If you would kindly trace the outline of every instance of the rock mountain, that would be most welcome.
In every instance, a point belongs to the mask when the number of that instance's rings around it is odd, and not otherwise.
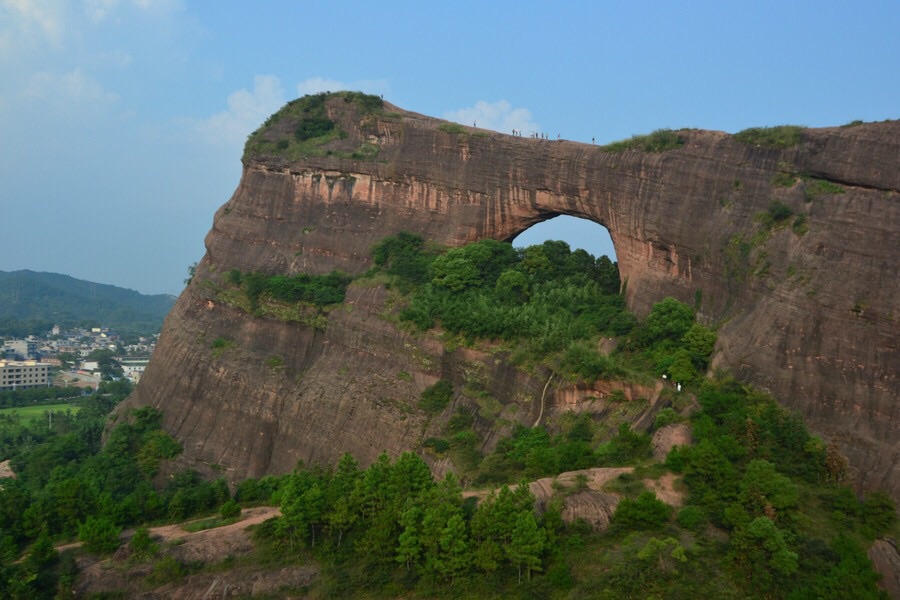
[[[714,366],[769,392],[848,456],[859,487],[881,487],[900,497],[900,451],[898,387],[900,321],[900,120],[810,130],[787,127],[729,133],[697,130],[658,133],[608,147],[515,136],[444,122],[357,94],[340,93],[293,101],[249,138],[240,182],[232,198],[217,211],[196,274],[167,318],[156,352],[141,383],[123,407],[151,405],[162,409],[164,428],[184,444],[181,464],[233,480],[289,471],[299,460],[330,463],[349,450],[365,465],[384,449],[390,453],[419,448],[423,440],[439,431],[443,416],[432,419],[415,407],[421,390],[443,377],[461,386],[476,381],[501,403],[491,411],[460,395],[455,401],[480,412],[476,425],[486,449],[514,422],[532,425],[546,409],[561,411],[598,398],[598,389],[581,390],[541,373],[522,373],[494,354],[445,347],[436,336],[411,334],[390,318],[391,293],[382,286],[352,285],[343,306],[315,325],[249,314],[222,299],[218,283],[230,269],[276,274],[325,273],[337,268],[356,275],[371,267],[370,248],[384,237],[406,230],[451,247],[486,238],[510,240],[532,225],[561,214],[598,222],[611,233],[629,307],[641,316],[667,295],[694,306],[703,322],[719,327]]]

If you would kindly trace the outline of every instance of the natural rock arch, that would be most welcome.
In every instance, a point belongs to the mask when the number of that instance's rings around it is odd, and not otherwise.
[[[522,247],[535,244],[540,244],[542,240],[552,239],[566,242],[573,250],[579,248],[583,249],[596,257],[605,256],[609,257],[611,261],[616,262],[615,249],[608,229],[593,221],[562,215],[555,215],[535,224],[506,241],[517,247]]]
[[[386,445],[395,451],[417,445],[416,421],[381,403],[371,389],[400,393],[396,382],[364,388],[326,377],[347,368],[370,383],[395,371],[417,368],[414,384],[421,387],[445,367],[440,348],[422,346],[383,323],[359,316],[377,305],[380,291],[362,291],[348,301],[359,312],[334,315],[324,331],[254,318],[217,303],[209,285],[225,270],[324,273],[336,268],[358,274],[369,267],[371,245],[404,229],[452,246],[490,237],[506,241],[550,215],[564,214],[592,220],[610,231],[630,308],[640,314],[667,295],[694,305],[701,319],[720,328],[714,365],[773,393],[783,403],[801,413],[816,431],[838,441],[856,469],[860,485],[900,490],[897,379],[900,360],[896,319],[900,312],[900,201],[900,121],[803,131],[785,148],[748,143],[722,132],[683,130],[671,150],[647,153],[638,146],[617,151],[579,143],[522,138],[454,125],[386,105],[373,113],[337,94],[324,99],[328,116],[345,135],[306,156],[278,150],[296,126],[289,115],[271,119],[248,143],[243,175],[234,195],[216,214],[197,273],[168,318],[156,352],[138,389],[125,406],[152,405],[163,408],[165,427],[185,444],[185,463],[219,465],[235,477],[290,470],[296,460],[328,462],[350,445],[365,459]],[[229,335],[240,349],[231,358],[211,357],[203,340]],[[491,376],[525,390],[533,383],[499,367]],[[777,202],[791,212],[791,219],[766,224],[766,214]],[[266,356],[285,356],[285,368],[276,375],[265,369]],[[347,393],[362,399],[348,403]]]

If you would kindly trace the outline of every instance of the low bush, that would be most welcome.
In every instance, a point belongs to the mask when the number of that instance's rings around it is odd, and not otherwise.
[[[143,558],[155,555],[158,551],[158,545],[152,539],[146,527],[140,527],[135,532],[129,541],[129,546],[136,558]]]
[[[766,229],[770,229],[785,224],[794,214],[794,210],[779,200],[773,200],[766,211],[758,213],[755,217],[761,228]]]
[[[453,134],[462,134],[467,133],[468,130],[463,126],[455,123],[443,123],[438,126],[438,130],[446,133]]]
[[[335,123],[329,119],[321,117],[308,117],[301,120],[298,124],[294,132],[295,138],[300,142],[320,137],[329,133],[335,128]]]
[[[735,140],[748,145],[779,149],[792,147],[800,143],[803,127],[791,125],[784,125],[782,126],[749,128],[737,133],[733,136]]]
[[[94,553],[104,554],[113,552],[120,546],[121,542],[119,538],[123,529],[118,526],[110,519],[104,516],[89,516],[84,523],[79,526],[79,539],[87,550]]]
[[[808,232],[809,228],[807,217],[805,213],[798,213],[791,224],[791,228],[794,233],[799,236],[803,236]]]
[[[654,492],[646,491],[633,500],[626,498],[620,501],[612,517],[611,523],[619,528],[638,530],[660,528],[669,518],[672,511],[671,507],[656,498]]]
[[[653,429],[657,430],[671,424],[681,422],[683,419],[675,410],[670,407],[666,407],[657,414],[654,421]]]
[[[421,394],[419,403],[419,407],[428,412],[435,413],[442,411],[449,403],[452,399],[453,395],[453,386],[451,382],[443,379],[425,389]]]
[[[706,524],[706,518],[703,510],[696,506],[689,505],[681,509],[676,516],[676,521],[680,526],[693,531],[698,531],[702,526]]]
[[[842,186],[823,179],[811,177],[805,177],[803,180],[805,197],[808,202],[813,200],[818,197],[824,195],[843,194],[845,190]]]
[[[149,576],[147,577],[147,581],[155,585],[161,585],[179,580],[187,574],[187,570],[184,565],[172,556],[163,556],[153,567]]]
[[[786,172],[779,172],[772,180],[772,184],[778,187],[784,187],[788,188],[792,186],[796,183],[797,177],[794,173]]]
[[[234,519],[240,517],[242,511],[240,505],[235,500],[231,499],[222,504],[219,511],[220,516],[223,520]]]
[[[633,149],[648,152],[658,153],[679,148],[684,145],[684,139],[680,136],[678,132],[668,129],[659,129],[649,134],[643,135],[636,135],[629,139],[615,142],[606,145],[600,148],[606,152],[615,153]]]
[[[432,437],[427,439],[423,443],[423,447],[430,449],[436,453],[441,454],[445,452],[450,449],[450,443],[445,440],[441,438]]]

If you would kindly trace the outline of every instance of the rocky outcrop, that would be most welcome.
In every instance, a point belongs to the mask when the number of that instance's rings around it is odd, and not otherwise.
[[[251,316],[217,300],[215,283],[227,269],[273,273],[323,273],[338,268],[357,275],[371,267],[370,248],[383,237],[405,230],[451,246],[486,238],[509,240],[535,223],[562,214],[591,219],[610,230],[630,307],[641,315],[666,295],[694,305],[701,319],[719,330],[714,366],[769,391],[848,455],[860,486],[885,488],[900,497],[898,402],[900,290],[900,121],[804,130],[785,148],[746,143],[720,131],[678,131],[680,145],[659,153],[630,149],[618,152],[580,143],[523,138],[448,124],[386,104],[378,111],[365,111],[345,97],[331,96],[324,102],[328,117],[344,134],[313,152],[294,150],[286,138],[296,125],[288,115],[273,120],[252,139],[267,142],[247,152],[242,179],[232,198],[216,214],[197,273],[170,314],[144,380],[125,406],[152,405],[163,409],[165,428],[185,444],[184,462],[237,478],[288,471],[298,459],[322,463],[351,450],[365,463],[383,449],[393,453],[416,447],[440,425],[414,407],[422,388],[444,376],[461,386],[474,376],[500,406],[470,408],[495,413],[495,422],[535,422],[545,393],[556,394],[559,381],[546,388],[546,374],[517,372],[496,355],[471,356],[445,349],[435,337],[411,335],[384,316],[391,303],[389,292],[375,284],[353,286],[347,304],[317,327]],[[230,343],[211,348],[219,337]]]
[[[651,439],[651,445],[653,458],[658,461],[663,462],[666,458],[671,450],[676,446],[687,446],[691,445],[692,441],[690,426],[684,423],[673,423],[664,426],[654,432]]]
[[[900,598],[900,554],[893,539],[878,539],[873,542],[867,553],[875,569],[882,577],[879,587],[885,591],[890,598]]]
[[[587,489],[575,492],[566,497],[561,514],[561,519],[566,523],[572,523],[578,520],[582,520],[590,524],[595,531],[604,531],[608,529],[619,500],[616,496],[599,491]]]

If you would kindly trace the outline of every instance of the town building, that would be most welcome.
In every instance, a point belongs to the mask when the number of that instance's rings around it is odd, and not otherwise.
[[[130,356],[126,357],[121,357],[117,359],[123,370],[124,376],[134,383],[138,383],[145,369],[149,362],[149,356]]]
[[[0,360],[0,391],[25,389],[49,386],[49,365],[34,360],[22,361],[16,361]]]
[[[34,368],[48,371],[47,379],[34,381],[33,372],[11,372],[7,375],[29,375],[23,378],[13,378],[7,377],[0,382],[0,390],[20,389],[45,385],[75,385],[96,388],[101,378],[94,373],[99,371],[99,361],[85,359],[97,350],[109,350],[119,353],[114,359],[122,366],[125,376],[134,383],[138,382],[156,345],[158,334],[140,338],[137,344],[120,345],[118,333],[106,327],[82,328],[66,331],[56,326],[45,337],[29,336],[25,339],[0,339],[0,360],[10,364],[14,361],[25,361],[30,365],[38,361]],[[59,376],[56,381],[50,378],[49,369],[57,370],[60,366],[65,366],[66,377]],[[61,354],[67,354],[65,365],[58,359]]]
[[[1,358],[9,360],[20,360],[33,359],[37,358],[37,351],[38,339],[29,336],[29,338],[22,340],[17,339],[4,341],[2,348],[2,354]]]

